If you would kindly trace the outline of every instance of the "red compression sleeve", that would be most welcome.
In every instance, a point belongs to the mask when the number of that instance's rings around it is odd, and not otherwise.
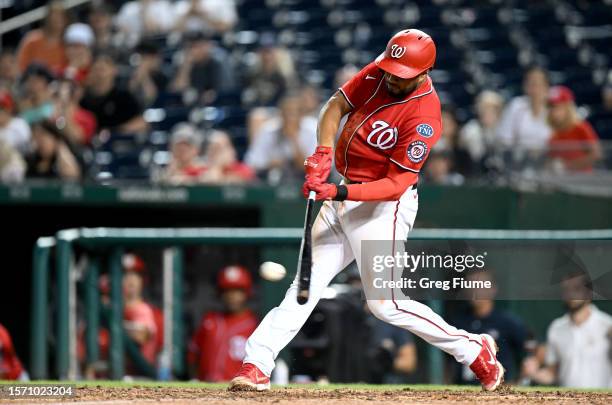
[[[388,201],[399,200],[408,187],[416,183],[418,179],[418,174],[410,171],[399,171],[395,166],[391,166],[389,174],[385,178],[368,183],[358,184],[350,184],[346,186],[348,191],[347,200],[358,201]]]

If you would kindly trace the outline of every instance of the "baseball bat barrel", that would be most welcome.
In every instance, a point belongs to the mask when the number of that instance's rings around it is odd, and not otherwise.
[[[299,276],[297,301],[300,305],[304,305],[308,301],[309,297],[310,284],[312,265],[312,218],[316,193],[314,191],[310,191],[307,202],[304,226],[304,231],[298,259],[298,268]]]

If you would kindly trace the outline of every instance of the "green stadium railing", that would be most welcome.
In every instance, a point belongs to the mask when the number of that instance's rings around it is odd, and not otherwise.
[[[230,244],[265,245],[296,245],[301,241],[302,228],[82,228],[59,231],[54,238],[39,238],[34,249],[34,263],[31,350],[31,372],[33,379],[44,379],[48,377],[46,336],[48,328],[47,318],[49,259],[50,248],[56,246],[56,287],[58,302],[57,311],[56,372],[60,379],[67,379],[70,362],[70,268],[73,249],[75,245],[86,249],[113,248],[110,263],[112,312],[111,343],[111,377],[120,379],[123,375],[123,338],[121,326],[122,311],[120,255],[122,247],[139,245],[173,247],[192,245],[226,245]],[[416,229],[409,234],[412,239],[491,239],[546,240],[612,239],[612,229],[599,230],[554,231],[542,230],[487,230],[465,229]],[[86,333],[87,357],[90,362],[97,358],[96,340],[99,317],[96,305],[99,300],[96,281],[100,263],[94,260],[89,264],[85,297],[88,307],[85,315],[93,328]],[[442,383],[443,357],[441,352],[431,347],[429,353],[429,380],[433,383]],[[182,330],[179,324],[180,316],[174,316],[175,340],[180,342]],[[431,301],[430,305],[437,313],[442,311],[441,301]],[[181,254],[180,248],[174,261],[180,272]],[[180,277],[175,277],[174,291],[181,291]],[[177,295],[175,301],[180,302],[181,295]],[[176,352],[174,362],[179,362]]]

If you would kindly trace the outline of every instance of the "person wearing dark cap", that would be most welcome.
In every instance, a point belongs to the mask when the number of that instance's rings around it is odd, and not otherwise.
[[[49,119],[53,116],[55,108],[52,97],[53,91],[51,84],[55,79],[54,75],[43,65],[36,63],[32,63],[26,70],[21,78],[21,84],[19,102],[19,107],[20,115],[28,124],[32,124],[42,120]]]
[[[213,54],[214,45],[211,39],[203,33],[191,33],[185,37],[185,47],[183,50],[183,57],[177,72],[176,77],[170,87],[174,91],[183,93],[184,99],[188,104],[194,103],[207,105],[214,101],[219,91],[224,87],[223,73],[224,65]]]
[[[591,172],[595,163],[603,158],[598,136],[590,124],[585,120],[581,119],[577,111],[573,92],[567,86],[555,86],[550,89],[548,96],[549,111],[548,116],[548,123],[554,131],[549,142],[549,156],[552,160],[553,168],[558,168],[562,171]]]
[[[65,136],[53,121],[43,121],[37,123],[32,126],[33,132],[33,151],[27,158],[27,170],[26,177],[31,178],[78,180],[81,176],[81,170],[78,161],[65,141]]]
[[[162,70],[162,58],[161,53],[157,45],[150,41],[144,40],[136,48],[135,67],[131,75],[129,82],[129,90],[138,97],[143,106],[151,106],[156,100],[160,92],[164,91],[168,83],[168,77]]]

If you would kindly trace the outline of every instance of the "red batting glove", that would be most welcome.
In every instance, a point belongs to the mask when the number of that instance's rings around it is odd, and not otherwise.
[[[331,170],[332,154],[332,147],[318,146],[315,151],[314,154],[307,158],[304,163],[307,182],[316,183],[324,183],[329,176]]]
[[[308,184],[308,187],[312,190],[316,192],[316,198],[315,196],[316,201],[327,200],[331,200],[335,198],[337,194],[338,190],[336,184],[330,183],[322,183],[320,184]]]

